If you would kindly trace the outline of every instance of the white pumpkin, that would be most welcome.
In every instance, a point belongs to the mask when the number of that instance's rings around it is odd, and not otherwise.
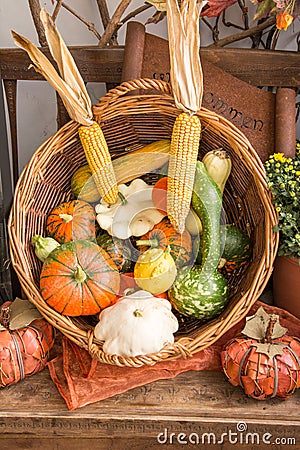
[[[177,319],[171,310],[171,305],[169,301],[165,299],[155,297],[147,291],[140,290],[119,299],[117,303],[105,309],[100,313],[99,322],[95,327],[94,332],[95,337],[104,342],[103,347],[103,351],[108,354],[113,354],[129,357],[154,353],[158,352],[166,345],[174,342],[174,334],[178,329],[178,323]]]
[[[155,208],[152,199],[152,195],[153,187],[144,182],[143,180],[138,178],[132,181],[129,186],[122,184],[118,185],[119,193],[119,197],[115,204],[112,205],[107,203],[102,199],[95,207],[97,221],[101,228],[105,230],[112,236],[122,239],[127,239],[133,236],[141,236],[149,231],[164,218],[163,214]]]

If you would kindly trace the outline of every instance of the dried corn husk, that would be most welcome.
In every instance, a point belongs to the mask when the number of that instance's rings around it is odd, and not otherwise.
[[[202,102],[203,90],[203,76],[199,53],[200,49],[199,15],[206,1],[198,2],[195,0],[184,0],[179,8],[177,0],[167,0],[166,3],[170,60],[170,75],[172,88],[176,106],[180,109],[189,113],[195,113],[200,110]]]
[[[25,37],[13,31],[12,32],[15,44],[26,51],[31,59],[33,68],[42,75],[57,92],[61,98],[68,112],[70,118],[83,125],[90,126],[93,122],[93,118],[91,101],[85,87],[84,83],[72,56],[61,37],[49,14],[42,7],[40,16],[43,23],[50,51],[59,68],[60,76],[57,72],[53,65],[37,46]]]
[[[197,113],[201,107],[203,92],[203,76],[199,53],[200,49],[199,14],[204,2],[198,5],[197,0],[183,0],[179,6],[178,1],[168,0],[166,2],[169,43],[171,85],[176,106],[181,112],[176,119],[173,129],[171,142],[170,161],[168,171],[167,210],[169,219],[177,231],[181,233],[184,231],[186,219],[189,212],[194,182],[201,132],[201,123]]]
[[[59,94],[70,117],[80,125],[79,130],[79,136],[83,146],[86,156],[89,165],[95,178],[96,185],[100,195],[107,201],[112,204],[116,202],[118,189],[109,151],[104,135],[98,123],[93,120],[92,105],[83,80],[72,56],[50,16],[43,7],[40,14],[41,20],[44,26],[46,38],[52,55],[58,66],[60,76],[45,55],[30,41],[26,38],[13,31],[12,32],[16,44],[27,52],[33,63],[35,70],[43,75],[46,80],[50,83]]]

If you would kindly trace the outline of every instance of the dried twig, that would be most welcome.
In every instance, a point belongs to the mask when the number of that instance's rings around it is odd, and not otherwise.
[[[242,26],[229,21],[227,21],[226,16],[226,8],[222,13],[222,21],[223,25],[230,28],[234,28],[242,30],[248,29],[244,26]]]
[[[90,31],[96,36],[99,41],[101,38],[100,34],[97,31],[94,26],[94,24],[81,17],[79,13],[69,6],[64,2],[59,0],[55,0],[60,4],[59,8],[62,7],[63,7],[67,10],[78,19],[87,26]]]
[[[215,19],[215,23],[216,24],[212,25],[209,20],[206,19],[206,17],[202,17],[201,20],[204,24],[208,27],[212,34],[212,38],[213,42],[217,42],[219,38],[219,22],[220,16],[217,16]]]
[[[39,0],[28,0],[29,6],[34,23],[38,36],[38,38],[39,42],[42,47],[46,47],[47,46],[47,42],[45,34],[44,28],[40,19],[40,11],[41,9]]]
[[[119,28],[121,22],[121,18],[126,9],[129,5],[131,2],[131,0],[121,0],[120,4],[118,6],[115,11],[106,28],[100,40],[99,41],[99,47],[104,47],[107,45],[117,29]]]
[[[108,9],[106,0],[97,0],[97,3],[104,30],[105,30],[108,25],[110,21],[109,9],[108,11]],[[109,44],[113,45],[117,45],[118,44],[117,39],[117,32],[115,32],[112,36],[109,42]]]
[[[277,28],[276,29],[276,25],[275,25],[266,33],[267,35],[267,36],[265,40],[265,44],[264,48],[269,49],[271,49],[272,44],[273,36]]]
[[[110,20],[109,11],[107,5],[106,0],[96,0],[97,2],[97,3],[101,18],[104,29],[106,28]]]
[[[152,8],[154,7],[150,4],[146,4],[142,6],[129,13],[129,14],[122,19],[122,25],[131,19],[135,17],[139,14],[145,11],[150,8]]]
[[[138,8],[131,12],[122,19],[122,22],[119,23],[116,29],[117,30],[120,28],[127,22],[141,13],[152,7],[152,5],[148,4],[149,5],[144,5]]]
[[[257,33],[275,24],[275,17],[271,17],[268,19],[260,24],[236,34],[231,35],[219,40],[208,46],[209,47],[223,47],[234,42],[236,42],[252,36]]]
[[[52,14],[52,20],[55,22],[56,19],[63,2],[63,0],[56,0],[57,2],[54,10]]]

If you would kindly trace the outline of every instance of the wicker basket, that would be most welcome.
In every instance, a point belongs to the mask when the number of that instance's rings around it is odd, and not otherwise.
[[[174,343],[155,354],[135,357],[123,357],[105,354],[102,349],[102,343],[93,336],[93,325],[83,318],[73,318],[62,316],[45,303],[39,291],[39,278],[41,266],[34,253],[31,243],[32,234],[45,234],[45,220],[50,210],[61,202],[71,199],[70,180],[75,170],[86,163],[85,156],[77,134],[78,124],[72,120],[46,141],[35,153],[21,175],[17,185],[9,221],[9,232],[12,264],[18,276],[24,292],[45,318],[66,336],[80,346],[88,350],[93,357],[100,361],[121,366],[137,367],[146,364],[151,365],[163,360],[190,356],[214,343],[223,334],[244,317],[262,292],[271,274],[278,243],[278,235],[272,231],[276,216],[265,180],[263,165],[248,140],[237,128],[224,118],[203,108],[199,112],[203,131],[199,151],[199,158],[212,149],[221,147],[228,152],[232,160],[232,172],[225,189],[223,202],[227,221],[246,230],[251,239],[253,250],[251,261],[228,277],[229,289],[229,302],[227,308],[218,318],[202,325],[199,320],[179,317],[180,327]],[[175,107],[169,84],[159,80],[142,79],[124,83],[108,92],[94,108],[95,118],[101,125],[113,158],[137,147],[157,140],[170,138],[174,121],[179,112]]]

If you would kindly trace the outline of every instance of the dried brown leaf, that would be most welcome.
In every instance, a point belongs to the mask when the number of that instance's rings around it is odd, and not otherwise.
[[[208,18],[220,16],[223,11],[229,7],[237,2],[237,0],[209,0],[208,3],[201,13],[201,17],[208,17]]]
[[[156,11],[162,12],[166,11],[166,1],[164,0],[163,1],[159,0],[146,0],[146,3],[148,3],[155,7],[158,10]]]
[[[24,300],[17,297],[10,305],[10,319],[9,330],[16,330],[28,326],[32,321],[36,319],[40,319],[42,316],[32,303],[29,302],[29,300]]]
[[[258,344],[253,344],[254,347],[256,347],[256,351],[257,353],[261,353],[265,355],[269,358],[272,359],[277,355],[281,355],[284,353],[284,349],[286,346],[286,344],[280,343],[270,343],[272,344],[264,343],[256,343]]]
[[[163,20],[166,16],[166,12],[162,11],[156,11],[154,15],[146,20],[146,25],[151,23],[156,24]]]
[[[255,390],[255,384],[252,378],[248,376],[242,376],[241,378],[245,393],[248,395],[253,395],[253,394]]]
[[[242,331],[242,333],[251,338],[256,339],[259,341],[263,341],[266,336],[266,332],[269,322],[271,316],[267,313],[265,311],[261,306],[257,311],[255,315],[246,318],[246,324]],[[278,338],[287,333],[287,329],[283,327],[279,324],[279,317],[280,316],[276,315],[277,320],[274,327],[272,335],[272,339]]]

